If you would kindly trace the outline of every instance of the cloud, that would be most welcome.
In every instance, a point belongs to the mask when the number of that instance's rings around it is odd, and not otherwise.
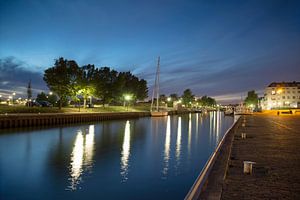
[[[235,103],[239,103],[246,98],[247,94],[247,92],[237,92],[233,93],[224,94],[213,96],[213,98],[215,98],[218,103],[225,104]],[[264,90],[256,90],[255,92],[260,96],[262,96],[264,92]]]
[[[35,95],[39,92],[47,90],[46,84],[43,80],[42,75],[41,73],[35,72],[28,70],[29,67],[27,63],[19,60],[14,57],[6,57],[0,59],[0,94],[4,96],[9,96],[12,92],[16,92],[18,97],[19,96],[26,97],[26,93],[27,87],[29,80],[31,80],[31,85],[33,93],[33,95]]]

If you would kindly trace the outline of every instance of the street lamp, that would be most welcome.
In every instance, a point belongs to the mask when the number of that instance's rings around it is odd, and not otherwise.
[[[13,95],[12,98],[12,103],[14,106],[14,96],[17,94],[14,92],[11,94]]]
[[[50,95],[52,95],[54,93],[50,91],[49,94]]]
[[[90,100],[90,108],[92,105],[92,96],[89,96]]]
[[[125,94],[124,97],[125,101],[127,101],[127,110],[128,112],[129,102],[132,98],[132,96],[127,94]]]
[[[8,97],[8,102],[12,101],[10,100],[14,98],[11,96]]]

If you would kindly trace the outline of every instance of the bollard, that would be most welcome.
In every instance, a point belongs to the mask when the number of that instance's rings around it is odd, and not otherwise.
[[[242,162],[244,163],[244,174],[252,174],[253,164],[257,164],[255,163],[257,162],[247,161]]]
[[[246,139],[246,133],[241,133],[241,137],[242,139]]]

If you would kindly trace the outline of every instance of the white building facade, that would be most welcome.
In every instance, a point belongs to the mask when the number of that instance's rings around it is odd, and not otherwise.
[[[300,108],[300,82],[294,82],[274,82],[272,83],[265,89],[264,98],[261,104],[263,110],[267,110],[283,108]]]

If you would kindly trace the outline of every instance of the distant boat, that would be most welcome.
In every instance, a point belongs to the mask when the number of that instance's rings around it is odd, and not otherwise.
[[[164,110],[160,110],[159,107],[159,76],[160,70],[159,72],[160,66],[160,57],[158,57],[157,69],[156,72],[155,85],[153,89],[152,99],[151,106],[151,111],[150,109],[151,115],[152,117],[156,117],[167,116],[168,114],[168,112]],[[154,96],[156,96],[156,106],[154,110],[154,107]]]
[[[235,115],[252,115],[253,113],[253,111],[249,108],[248,108],[241,103],[239,106],[235,107],[234,114]]]
[[[234,112],[232,108],[228,108],[230,109],[226,109],[224,112],[224,115],[229,116],[235,115],[234,114]]]

